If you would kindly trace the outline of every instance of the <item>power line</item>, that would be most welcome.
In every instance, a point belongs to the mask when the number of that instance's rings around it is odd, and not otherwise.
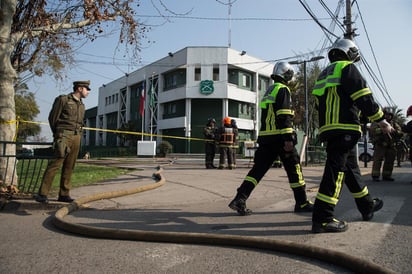
[[[185,16],[175,15],[171,16],[149,15],[137,15],[137,17],[150,18],[159,18],[182,19],[199,20],[220,21],[229,21],[229,19],[230,18],[216,17],[211,17],[189,16]],[[248,17],[244,17],[242,18],[231,18],[230,20],[237,21],[311,21],[314,19],[310,18],[270,18]],[[319,18],[316,20],[328,20],[331,18]]]
[[[354,1],[357,7],[362,24],[366,35],[367,40],[371,50],[374,61],[379,73],[380,78],[382,82],[381,86],[382,90],[381,91],[382,93],[385,92],[387,96],[393,105],[393,101],[389,93],[388,92],[382,73],[379,65],[377,61],[376,55],[370,40],[366,26],[364,22],[363,17],[358,4],[357,1]],[[377,78],[376,81],[378,81]]]

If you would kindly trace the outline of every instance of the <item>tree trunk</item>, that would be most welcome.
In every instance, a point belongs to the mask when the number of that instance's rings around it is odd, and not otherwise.
[[[13,141],[16,133],[16,123],[14,93],[14,84],[17,78],[16,76],[16,72],[12,66],[10,57],[14,46],[14,43],[11,38],[11,31],[12,21],[16,6],[16,0],[1,0],[0,6],[0,141]],[[16,184],[17,180],[15,172],[13,172],[15,161],[15,157],[11,157],[8,159],[3,155],[15,155],[16,150],[15,145],[0,145],[0,181],[7,185]]]

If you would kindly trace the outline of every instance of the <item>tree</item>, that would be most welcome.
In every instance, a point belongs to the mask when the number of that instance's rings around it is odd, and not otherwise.
[[[318,127],[318,114],[315,108],[315,98],[312,94],[312,91],[318,76],[321,72],[321,68],[317,61],[312,63],[307,63],[307,80],[308,102],[308,120],[309,124],[308,129],[308,140],[311,144],[315,141],[316,131]],[[305,116],[305,97],[304,82],[304,78],[303,63],[296,74],[296,79],[291,88],[291,94],[292,98],[293,106],[295,113],[294,123],[299,129],[304,130]]]
[[[40,112],[39,108],[35,100],[34,93],[30,92],[26,84],[23,84],[16,89],[15,100],[15,107],[17,119],[18,121],[22,120],[27,121],[33,121]],[[40,125],[32,123],[19,123],[18,128],[17,137],[17,141],[23,142],[27,140],[27,137],[32,136],[38,135],[40,133],[41,129]]]
[[[46,73],[54,76],[58,79],[63,78],[64,67],[73,63],[74,50],[86,42],[92,42],[96,39],[112,33],[119,33],[119,43],[125,46],[126,52],[137,58],[141,43],[141,39],[145,37],[149,28],[135,17],[135,11],[139,6],[139,1],[127,0],[80,0],[76,1],[60,0],[1,0],[0,19],[0,141],[12,141],[16,133],[15,90],[15,86],[18,82],[17,77],[28,73],[40,76]],[[11,181],[17,182],[11,169],[6,169],[6,163],[13,165],[14,163],[0,157],[0,180],[4,180],[7,185]],[[0,145],[0,156],[5,154],[13,155],[15,151],[15,145],[7,146],[5,150]],[[166,12],[172,12],[163,5],[162,0],[158,0]]]

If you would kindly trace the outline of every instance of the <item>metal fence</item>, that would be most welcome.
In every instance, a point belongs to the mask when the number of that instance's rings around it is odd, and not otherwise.
[[[0,141],[0,146],[2,146],[2,152],[0,156],[1,163],[5,163],[5,167],[3,171],[0,175],[0,178],[8,185],[16,185],[20,194],[30,194],[38,192],[43,174],[47,166],[49,160],[54,158],[52,151],[52,143],[38,142],[16,142]],[[8,146],[15,146],[16,150],[11,151],[17,151],[13,154],[7,154]]]

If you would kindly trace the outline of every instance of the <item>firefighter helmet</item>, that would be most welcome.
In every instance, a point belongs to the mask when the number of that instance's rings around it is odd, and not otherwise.
[[[408,107],[407,112],[407,116],[412,116],[412,105]]]
[[[287,82],[288,82],[291,80],[292,80],[294,73],[293,67],[287,62],[285,62],[281,61],[281,62],[276,63],[273,69],[273,72],[271,76],[273,80],[275,75],[276,76],[280,77]]]
[[[216,120],[213,118],[209,118],[207,124],[208,127],[209,125],[210,127],[211,123],[215,123],[216,125]]]
[[[343,38],[338,38],[331,47],[328,53],[329,61],[334,62],[340,60],[343,58],[346,60],[356,62],[360,60],[360,54],[358,48],[354,42],[352,40]]]
[[[223,123],[227,125],[230,125],[231,123],[231,118],[230,117],[226,117],[223,119]]]

